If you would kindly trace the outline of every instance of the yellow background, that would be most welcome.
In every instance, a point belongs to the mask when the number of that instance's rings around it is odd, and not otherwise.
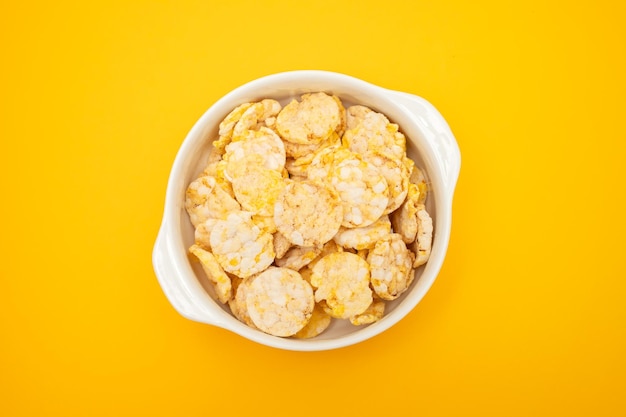
[[[626,416],[625,198],[626,132],[626,11],[622,2],[442,1],[118,1],[96,2],[3,2],[0,8],[1,63],[0,266],[0,416],[402,415],[449,416]],[[328,352],[298,353],[264,347],[217,328],[188,321],[177,314],[164,297],[152,270],[151,252],[161,219],[167,177],[179,145],[195,121],[214,101],[238,85],[267,74],[294,69],[322,69],[346,73],[382,86],[417,94],[431,101],[448,121],[460,144],[463,163],[454,204],[454,224],[448,255],[435,285],[413,312],[392,329],[359,345]]]

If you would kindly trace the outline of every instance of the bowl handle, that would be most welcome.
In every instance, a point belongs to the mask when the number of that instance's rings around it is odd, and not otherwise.
[[[203,288],[196,280],[191,281],[183,279],[186,276],[193,275],[191,271],[186,272],[182,269],[190,267],[178,261],[171,254],[175,253],[170,240],[165,222],[160,229],[155,244],[152,257],[154,270],[160,285],[165,295],[176,311],[186,318],[196,321],[213,325],[220,326],[219,313],[211,303],[211,299]]]
[[[391,91],[395,96],[397,103],[403,105],[407,111],[417,118],[419,122],[424,128],[426,140],[435,152],[435,156],[438,164],[441,168],[450,199],[454,191],[460,170],[461,159],[459,146],[448,124],[436,108],[426,100],[418,96],[407,93],[396,91]]]

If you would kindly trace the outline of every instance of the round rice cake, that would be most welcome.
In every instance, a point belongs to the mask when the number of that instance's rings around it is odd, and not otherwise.
[[[223,158],[226,164],[224,175],[231,181],[239,175],[241,175],[241,170],[246,170],[249,165],[259,165],[271,170],[275,170],[282,173],[285,166],[286,156],[284,145],[282,141],[274,131],[266,127],[262,127],[257,130],[248,130],[244,132],[239,136],[235,137],[231,143],[227,145]]]
[[[336,193],[322,182],[306,181],[289,181],[276,201],[274,208],[274,218],[278,231],[294,245],[303,246],[314,246],[321,245],[332,239],[339,229],[343,216],[342,206]]]
[[[369,286],[370,282],[370,272],[368,263],[357,255],[347,252],[339,252],[329,254],[318,261],[313,268],[311,278],[311,284],[315,289],[315,302],[325,301],[330,315],[336,318],[345,319],[364,312],[372,302],[372,292]]]
[[[413,265],[414,258],[413,253],[407,248],[400,234],[393,233],[378,241],[372,250],[370,250],[367,260],[370,266],[371,276],[371,283],[374,290],[379,297],[385,300],[391,300],[395,299],[407,290],[412,281],[414,276]]]
[[[343,107],[340,101],[322,92],[307,94],[302,95],[300,102],[294,99],[281,110],[276,119],[275,127],[282,138],[286,141],[299,144],[314,144],[319,143],[330,136],[333,132],[341,131],[343,122],[345,118]]]
[[[335,164],[332,174],[329,179],[330,184],[337,190],[343,209],[343,215],[342,226],[348,228],[369,226],[382,216],[389,204],[387,181],[376,167],[366,161],[356,157],[347,158]]]
[[[195,227],[210,218],[224,219],[230,212],[242,210],[240,204],[233,198],[219,185],[214,177],[208,175],[204,175],[191,182],[186,191],[185,208],[189,215],[190,221]]]
[[[241,211],[230,213],[226,219],[216,222],[211,232],[210,243],[214,254],[223,269],[241,278],[245,278],[265,270],[274,260],[273,238],[271,234],[264,232],[251,221],[251,213]]]
[[[363,155],[375,152],[392,155],[391,156],[401,160],[406,154],[406,138],[398,129],[398,125],[391,123],[383,114],[373,111],[364,113],[363,118],[358,118],[350,123],[355,126],[346,131],[341,140],[345,146],[354,152]]]
[[[243,173],[233,178],[232,185],[236,198],[244,210],[263,216],[272,216],[274,211],[274,205],[276,201],[286,184],[281,174],[277,171],[268,169],[264,167],[256,165],[249,165]]]
[[[246,303],[248,313],[253,323],[262,331],[275,336],[286,337],[294,335],[308,323],[313,313],[314,303],[313,291],[309,283],[304,280],[296,271],[286,268],[271,267],[254,278],[247,288]]]

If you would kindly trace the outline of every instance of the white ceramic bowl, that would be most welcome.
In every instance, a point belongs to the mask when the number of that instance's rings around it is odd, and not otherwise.
[[[178,312],[189,319],[221,327],[261,344],[289,350],[306,351],[334,349],[361,342],[386,330],[407,315],[425,295],[435,280],[444,260],[450,236],[452,199],[460,167],[460,152],[456,141],[446,122],[435,108],[425,100],[414,95],[382,88],[344,74],[321,71],[294,71],[271,75],[250,82],[232,91],[220,99],[207,110],[188,133],[174,161],[167,188],[163,220],[153,251],[153,263],[157,278],[167,298]],[[274,98],[285,104],[292,98],[314,91],[324,91],[339,96],[345,105],[362,104],[381,112],[398,125],[407,138],[407,154],[424,170],[431,185],[426,207],[433,218],[434,230],[432,253],[426,265],[419,268],[411,288],[397,299],[387,303],[385,315],[381,320],[368,326],[353,326],[346,320],[335,320],[325,332],[312,339],[283,338],[272,336],[246,326],[231,315],[228,309],[215,300],[214,294],[200,268],[188,260],[187,249],[193,242],[193,228],[184,209],[184,198],[187,185],[204,169],[211,142],[217,136],[218,124],[233,108],[242,103],[267,98]]]

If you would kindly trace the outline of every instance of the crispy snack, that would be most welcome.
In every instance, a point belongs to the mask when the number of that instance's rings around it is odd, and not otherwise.
[[[312,260],[309,264],[299,270],[300,273],[304,279],[310,282],[310,278],[312,274],[313,269],[319,260],[332,253],[343,252],[343,248],[337,245],[334,240],[330,240],[323,245],[321,251],[316,258]]]
[[[347,112],[341,100],[337,96],[333,95],[332,97],[335,101],[339,109],[339,117],[340,119],[339,124],[335,131],[337,139],[340,139],[344,134],[347,127]]]
[[[380,172],[371,164],[355,156],[336,163],[329,179],[330,184],[338,191],[343,207],[343,214],[342,227],[363,227],[372,224],[383,214],[389,203],[387,182]]]
[[[369,263],[371,271],[371,283],[374,290],[379,297],[385,300],[393,300],[406,291],[413,280],[414,272],[412,268],[414,259],[414,255],[406,246],[399,234],[393,233],[378,241],[375,246],[369,253],[367,261]]]
[[[210,218],[224,219],[230,212],[239,211],[241,207],[238,202],[219,186],[215,178],[207,175],[198,178],[192,182],[187,189],[186,194],[185,207],[192,223],[195,227]]]
[[[282,173],[286,159],[284,144],[274,131],[266,127],[262,127],[257,130],[249,130],[245,131],[239,136],[235,137],[231,143],[226,146],[226,151],[223,157],[226,164],[224,172],[225,177],[230,181],[246,172],[250,165],[257,165]]]
[[[331,239],[339,229],[343,215],[338,197],[334,191],[320,182],[306,181],[299,182],[290,181],[276,201],[274,213],[274,218],[278,231],[288,239],[292,244],[300,246],[311,246],[322,245]]]
[[[216,219],[210,218],[202,223],[198,224],[195,230],[194,235],[195,244],[208,251],[212,250],[211,249],[210,244],[210,235],[211,231],[215,225],[218,220]]]
[[[275,258],[278,259],[282,258],[287,252],[291,248],[292,244],[285,236],[280,233],[281,232],[276,231],[273,236],[274,236],[273,242],[274,246],[275,254]]]
[[[218,221],[211,232],[210,243],[214,254],[223,269],[242,278],[246,278],[264,270],[274,261],[274,253],[272,235],[262,231],[252,222],[250,213],[241,211],[231,213],[226,219]]]
[[[343,115],[344,110],[340,101],[322,92],[317,93],[301,95],[301,101],[293,100],[281,110],[276,119],[276,128],[278,132],[285,141],[300,144],[314,144],[322,142],[332,134],[342,130],[342,123],[345,117]]]
[[[219,125],[219,138],[212,143],[218,155],[224,154],[224,148],[232,141],[233,131],[235,126],[242,116],[254,103],[243,103],[231,111]]]
[[[318,304],[315,304],[312,315],[309,321],[301,330],[296,333],[293,337],[300,339],[306,339],[314,337],[320,334],[326,330],[332,321],[332,317],[325,312]]]
[[[344,160],[358,158],[355,154],[346,148],[338,144],[333,145],[322,149],[312,156],[312,159],[308,165],[306,173],[309,180],[315,180],[328,181],[336,165]]]
[[[322,251],[322,245],[318,246],[307,247],[295,246],[291,247],[282,258],[275,260],[276,266],[283,267],[298,271],[312,262]]]
[[[384,215],[370,225],[364,227],[352,228],[341,227],[339,231],[333,238],[334,242],[338,245],[345,248],[350,248],[359,250],[373,248],[376,242],[391,233],[391,223],[387,215]]]
[[[309,321],[313,313],[314,305],[313,289],[297,272],[287,268],[271,267],[254,278],[247,288],[246,303],[248,313],[254,324],[263,331],[269,334],[282,337],[292,336],[302,329]]]
[[[406,154],[406,138],[386,116],[366,106],[356,105],[346,108],[338,97],[321,92],[304,94],[284,107],[276,100],[268,99],[241,104],[230,112],[219,125],[219,133],[202,174],[188,185],[185,198],[185,208],[194,227],[194,243],[189,250],[199,260],[220,302],[228,304],[233,315],[249,327],[280,337],[312,338],[326,330],[333,318],[346,319],[356,326],[374,323],[384,316],[387,301],[395,299],[411,286],[416,268],[428,261],[432,247],[433,223],[424,205],[429,189],[425,175]]]
[[[252,222],[257,226],[258,226],[261,231],[271,234],[273,234],[277,231],[273,216],[273,212],[270,216],[266,216],[258,214],[252,214]]]
[[[428,193],[428,183],[424,174],[422,170],[420,170],[417,166],[413,166],[410,176],[410,183],[416,184],[420,192],[420,195],[418,200],[418,204],[424,204]]]
[[[287,141],[283,141],[287,157],[290,157],[296,159],[307,157],[312,158],[315,153],[325,148],[341,144],[341,137],[337,133],[333,132],[329,137],[318,143],[308,144],[300,144]]]
[[[285,168],[289,175],[290,179],[299,181],[307,179],[307,173],[309,168],[312,155],[298,158],[299,159],[289,158],[286,159]]]
[[[199,246],[194,244],[188,249],[200,262],[203,270],[214,288],[219,301],[224,304],[230,300],[232,295],[232,290],[231,281],[211,252],[205,250]]]
[[[275,203],[286,184],[280,172],[256,165],[249,165],[245,171],[233,179],[232,184],[236,199],[241,205],[244,210],[263,216],[273,216]]]
[[[433,224],[432,219],[422,204],[417,207],[417,222],[418,228],[416,241],[410,246],[415,255],[415,260],[412,267],[416,268],[426,263],[430,256],[432,244]]]
[[[350,125],[354,126],[346,131],[342,139],[344,145],[354,152],[363,155],[370,153],[375,153],[386,154],[401,160],[406,154],[406,139],[403,134],[399,131],[398,125],[391,123],[383,114],[372,111],[368,112],[363,112],[362,116],[353,117],[350,121]],[[347,112],[350,114],[350,107]]]
[[[402,236],[403,241],[407,244],[415,241],[418,229],[418,222],[417,215],[420,193],[417,185],[411,183],[409,186],[407,197],[405,201],[398,210],[394,211],[390,216],[392,226],[394,231]]]
[[[354,105],[349,107],[346,111],[347,125],[347,129],[352,129],[356,127],[363,122],[367,114],[371,113],[374,111],[366,106],[360,105]]]
[[[231,311],[236,318],[250,327],[255,329],[257,328],[250,317],[246,301],[249,285],[254,278],[254,276],[246,279],[237,278],[232,280],[234,288],[234,297],[231,298],[228,303]]]
[[[402,161],[386,155],[373,152],[363,157],[365,160],[375,166],[386,180],[388,187],[388,194],[389,200],[387,208],[384,210],[384,214],[390,213],[397,209],[404,201],[407,195],[409,182],[409,171]]]
[[[347,161],[361,160],[375,167],[380,175],[384,177],[387,184],[387,192],[388,202],[383,214],[387,214],[395,210],[404,200],[406,196],[409,180],[409,169],[399,160],[380,152],[371,152],[363,155],[357,154],[345,147],[337,145],[333,145],[319,151],[313,158],[308,167],[307,175],[309,179],[331,180],[337,166],[355,163]]]
[[[200,176],[210,176],[215,178],[217,184],[226,192],[233,198],[235,198],[231,183],[226,178],[224,174],[224,170],[226,165],[226,161],[222,160],[220,155],[218,160],[210,163],[201,174]],[[213,151],[212,155],[216,155],[217,153]]]
[[[370,324],[375,322],[381,319],[384,315],[385,308],[386,304],[383,300],[379,299],[374,299],[370,305],[363,313],[352,316],[349,318],[350,322],[354,325],[361,325]]]
[[[372,292],[369,287],[370,279],[370,272],[368,263],[357,255],[346,252],[331,253],[318,261],[312,271],[311,284],[315,289],[315,301],[320,303],[323,299],[328,307],[328,312],[332,317],[344,319],[363,313],[372,302]]]
[[[273,125],[273,117],[279,113],[282,107],[278,101],[271,99],[264,99],[263,101],[257,102],[246,108],[233,128],[232,135],[234,138],[242,135],[247,131],[252,130],[256,130],[263,126],[263,122],[269,119]]]
[[[309,156],[315,153],[321,147],[323,142],[311,144],[299,144],[286,141],[283,141],[286,153],[287,158],[297,159]]]

